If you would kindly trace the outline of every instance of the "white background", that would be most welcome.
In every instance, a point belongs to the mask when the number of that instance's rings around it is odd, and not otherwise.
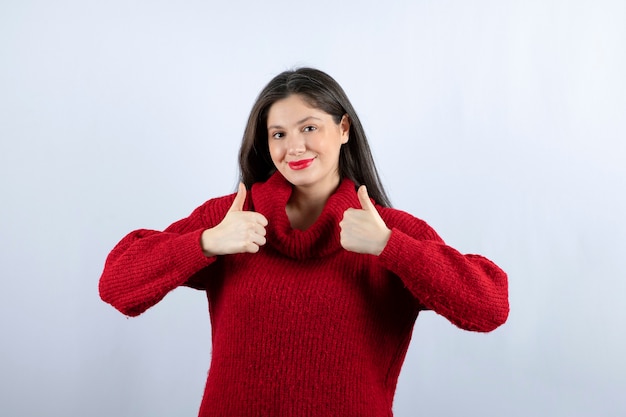
[[[626,1],[318,1],[301,4],[290,1],[190,1],[2,0],[0,4],[0,414],[4,416],[196,416],[210,359],[210,326],[203,293],[179,288],[139,318],[128,319],[98,299],[97,284],[107,254],[121,237],[135,228],[162,229],[208,199],[234,191],[237,180],[237,153],[246,118],[258,92],[276,74],[293,66],[311,65],[332,74],[346,90],[363,122],[393,205],[428,221],[448,243],[462,251],[485,254],[509,272],[511,316],[505,325],[489,335],[463,332],[432,312],[420,316],[398,386],[394,409],[396,416],[626,416],[626,310],[623,305],[626,294]]]

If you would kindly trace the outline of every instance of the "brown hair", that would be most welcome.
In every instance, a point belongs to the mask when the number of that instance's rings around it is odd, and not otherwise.
[[[261,92],[253,106],[245,129],[239,155],[241,179],[248,189],[255,183],[267,180],[276,170],[270,156],[268,145],[267,120],[269,109],[275,102],[294,94],[300,95],[311,105],[331,115],[338,125],[346,113],[350,121],[349,141],[341,147],[339,162],[339,174],[341,178],[350,178],[357,186],[366,185],[369,194],[378,204],[387,207],[391,205],[379,177],[367,140],[364,130],[355,111],[341,86],[329,75],[319,70],[311,68],[301,68],[283,72],[272,79]]]

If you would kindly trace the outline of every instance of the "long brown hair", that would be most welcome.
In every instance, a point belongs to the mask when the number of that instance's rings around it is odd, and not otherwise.
[[[261,92],[253,106],[245,129],[239,155],[241,179],[248,189],[255,183],[267,180],[276,170],[270,156],[268,145],[267,120],[269,109],[277,101],[294,94],[301,96],[311,105],[331,115],[335,123],[339,124],[343,116],[347,114],[350,121],[349,141],[341,147],[339,162],[339,174],[341,178],[350,178],[357,186],[366,185],[369,194],[378,204],[387,207],[391,205],[379,177],[364,130],[356,113],[343,89],[331,76],[319,70],[307,67],[283,72],[273,78]]]

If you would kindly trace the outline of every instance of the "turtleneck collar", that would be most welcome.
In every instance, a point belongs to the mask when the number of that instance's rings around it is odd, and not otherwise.
[[[343,217],[343,213],[350,207],[361,208],[354,184],[350,179],[343,179],[338,188],[329,198],[316,222],[305,230],[292,229],[286,213],[286,206],[292,192],[292,185],[277,171],[265,183],[257,183],[252,186],[251,195],[254,210],[262,214],[268,219],[267,234],[267,243],[286,256],[297,259],[302,259],[323,257],[341,249],[339,223]]]

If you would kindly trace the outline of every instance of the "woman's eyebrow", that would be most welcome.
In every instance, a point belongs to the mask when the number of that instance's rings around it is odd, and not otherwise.
[[[308,116],[303,119],[296,122],[295,125],[299,125],[304,123],[312,119],[317,120],[323,120],[319,118],[314,116]],[[268,130],[271,129],[283,129],[283,127],[279,125],[270,125],[272,126],[268,126]]]

